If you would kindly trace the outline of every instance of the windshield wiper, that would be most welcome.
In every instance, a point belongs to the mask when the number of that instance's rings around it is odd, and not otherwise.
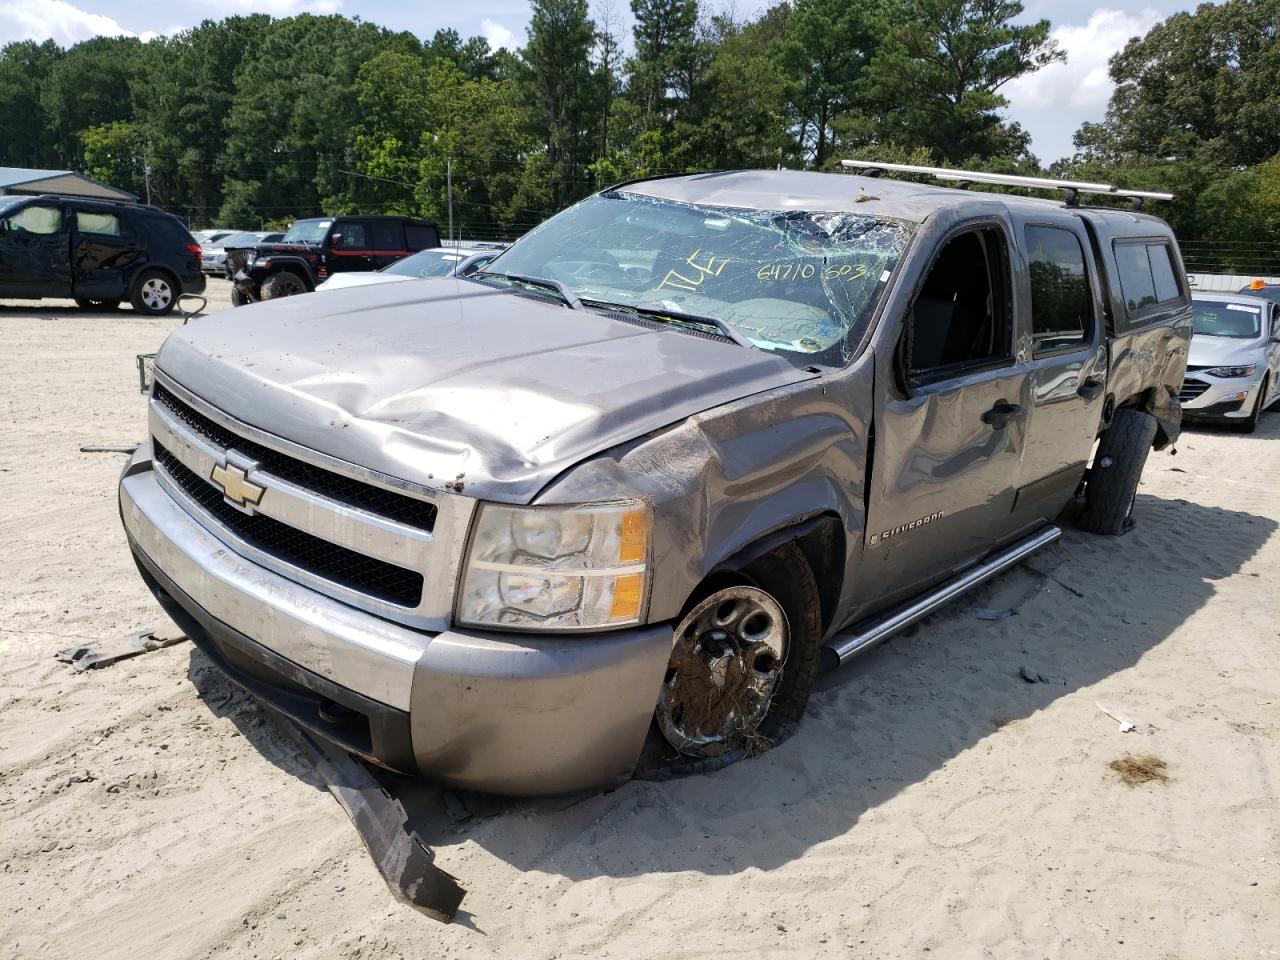
[[[469,278],[491,278],[499,280],[509,280],[552,291],[560,296],[568,307],[575,310],[583,309],[582,303],[567,285],[558,280],[511,273],[504,273],[489,271],[477,271],[469,275]]]
[[[680,322],[713,327],[726,338],[738,345],[747,349],[757,349],[755,344],[729,323],[719,318],[688,313],[663,307],[651,307],[589,299],[582,302],[588,305],[635,314],[643,317],[661,320],[665,319]]]

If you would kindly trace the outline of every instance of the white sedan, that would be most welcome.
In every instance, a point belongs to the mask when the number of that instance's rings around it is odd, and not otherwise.
[[[335,274],[316,286],[318,291],[372,284],[445,276],[465,276],[482,268],[499,255],[503,248],[495,245],[486,247],[453,246],[426,249],[406,257],[380,270],[371,272],[344,272]]]

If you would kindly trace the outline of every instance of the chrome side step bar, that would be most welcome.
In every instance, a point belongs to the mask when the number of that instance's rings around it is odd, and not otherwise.
[[[1063,532],[1056,526],[1049,526],[947,581],[915,600],[873,620],[859,624],[853,631],[836,634],[827,641],[821,653],[822,669],[834,669],[861,651],[881,641],[930,614],[957,596],[980,584],[1058,539]]]

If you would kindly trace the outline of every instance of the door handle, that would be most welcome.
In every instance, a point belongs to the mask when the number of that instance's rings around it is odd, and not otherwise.
[[[1093,378],[1089,378],[1080,383],[1076,392],[1083,399],[1087,401],[1091,401],[1099,395],[1104,388],[1105,384],[1100,380]]]
[[[989,410],[982,414],[982,420],[996,429],[1001,429],[1006,426],[1009,420],[1016,416],[1022,409],[1021,405],[1007,402],[1002,400],[998,402]]]

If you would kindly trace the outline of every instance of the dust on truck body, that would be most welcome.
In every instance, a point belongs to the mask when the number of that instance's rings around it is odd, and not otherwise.
[[[776,171],[690,175],[613,187],[548,220],[478,274],[285,299],[194,322],[172,333],[158,355],[147,440],[123,471],[121,514],[139,570],[163,606],[217,665],[261,701],[360,756],[466,788],[531,795],[613,785],[635,774],[639,762],[706,768],[774,745],[799,723],[817,671],[1051,538],[1054,520],[1082,486],[1081,524],[1111,534],[1128,525],[1146,452],[1175,439],[1191,315],[1177,245],[1166,224],[1151,215],[855,176]]]

